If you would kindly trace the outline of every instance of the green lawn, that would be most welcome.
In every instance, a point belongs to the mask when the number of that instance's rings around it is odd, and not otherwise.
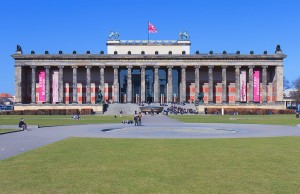
[[[119,117],[117,114],[117,117],[112,116],[96,115],[81,115],[81,120],[77,120],[71,119],[72,115],[52,115],[54,116],[46,115],[0,115],[0,125],[17,125],[22,117],[23,118],[24,118],[26,123],[29,125],[51,126],[60,125],[69,125],[88,124],[109,123],[121,123],[122,120],[126,119],[126,120],[130,119],[133,120],[133,115],[131,116],[125,116]]]
[[[262,124],[283,125],[294,125],[300,124],[300,119],[296,118],[294,114],[290,115],[170,115],[170,117],[178,120],[183,122],[192,123],[230,123],[249,124]]]
[[[0,129],[0,134],[3,133],[11,132],[15,131],[19,131],[20,130],[12,129]]]
[[[77,138],[68,139],[4,160],[0,162],[0,193],[173,193],[279,193],[300,193],[300,172],[299,157],[300,137],[278,137],[274,138],[217,139],[111,139]]]

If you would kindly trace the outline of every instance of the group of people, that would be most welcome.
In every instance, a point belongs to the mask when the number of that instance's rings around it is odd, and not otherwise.
[[[135,126],[137,126],[141,125],[141,122],[142,114],[140,111],[138,114],[136,110],[135,113],[134,118]]]
[[[133,120],[135,121],[129,120],[122,120],[122,123],[125,124],[133,124],[134,121],[135,126],[140,126],[141,124],[142,113],[140,111],[139,113],[136,111],[135,110],[134,118]],[[123,113],[123,112],[121,110],[120,115],[121,118]],[[116,119],[116,114],[115,117]]]
[[[73,114],[73,115],[72,119],[76,120],[80,120],[81,119],[79,114]]]
[[[198,114],[198,112],[197,111],[192,109],[188,109],[180,107],[174,106],[170,106],[172,107],[169,107],[166,109],[164,111],[165,114],[176,114],[174,115],[179,114]]]

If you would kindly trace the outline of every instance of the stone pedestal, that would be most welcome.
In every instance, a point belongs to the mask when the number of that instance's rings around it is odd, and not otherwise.
[[[197,108],[198,114],[205,114],[205,106],[203,105],[199,105],[195,108]]]

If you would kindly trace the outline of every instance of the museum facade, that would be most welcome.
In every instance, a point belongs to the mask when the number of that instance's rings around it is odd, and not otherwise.
[[[41,108],[48,106],[62,106],[70,108],[74,106],[84,106],[93,107],[100,106],[96,103],[98,90],[102,90],[104,101],[108,103],[146,103],[150,102],[157,103],[197,103],[199,93],[203,94],[204,105],[211,106],[238,106],[242,105],[283,107],[283,61],[286,56],[277,44],[274,54],[268,54],[266,50],[261,54],[256,54],[252,51],[248,54],[242,54],[238,51],[234,53],[223,52],[217,54],[212,51],[205,53],[197,51],[191,54],[190,49],[191,44],[190,40],[165,40],[161,41],[135,40],[119,40],[115,39],[106,41],[107,50],[105,55],[104,50],[97,54],[91,54],[89,50],[84,54],[79,54],[75,51],[70,54],[65,54],[61,51],[57,54],[51,54],[47,51],[43,54],[37,54],[33,51],[29,54],[23,54],[22,49],[18,48],[16,53],[12,55],[15,61],[15,109]]]

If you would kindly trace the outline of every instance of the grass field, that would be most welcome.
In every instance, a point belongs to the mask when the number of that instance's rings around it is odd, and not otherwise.
[[[188,139],[104,139],[82,138],[71,138],[4,160],[0,162],[0,193],[173,193],[300,193],[300,172],[299,157],[300,137],[279,137],[273,138],[223,139],[202,139],[196,140]]]
[[[18,131],[20,130],[12,129],[0,129],[0,134],[9,132]]]
[[[170,117],[178,120],[183,122],[192,123],[228,123],[249,124],[262,124],[281,125],[294,125],[300,124],[300,119],[295,117],[295,115],[170,115]]]
[[[102,115],[98,116],[92,115],[93,116],[87,115],[81,115],[81,120],[75,120],[71,118],[73,116],[69,115],[37,115],[0,115],[0,125],[17,125],[22,117],[23,118],[24,118],[26,123],[29,125],[49,126],[66,125],[90,124],[107,123],[121,123],[121,121],[125,119],[126,120],[130,119],[133,120],[133,116],[123,116],[121,117],[117,116],[116,118],[113,116],[106,116]]]
[[[0,125],[17,125],[20,119],[21,118],[25,118],[25,122],[30,125],[50,126],[65,125],[91,124],[106,123],[119,123],[123,120],[133,120],[133,116],[125,116],[119,117],[99,115],[100,116],[90,115],[81,115],[82,120],[73,120],[70,115],[68,116],[63,115],[58,116],[40,115],[0,115]],[[300,119],[295,118],[295,115],[222,115],[170,115],[171,118],[177,119],[184,122],[193,123],[234,123],[257,124],[263,124],[286,125],[293,125],[300,124]]]

